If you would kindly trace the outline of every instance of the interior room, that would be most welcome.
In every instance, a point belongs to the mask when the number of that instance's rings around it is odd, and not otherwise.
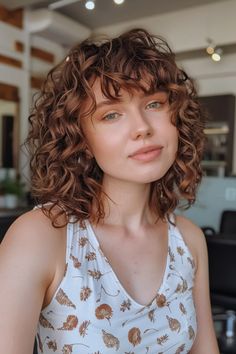
[[[130,28],[143,28],[166,39],[175,53],[178,65],[193,78],[197,86],[199,100],[208,114],[208,118],[205,129],[206,143],[202,164],[204,176],[199,188],[194,205],[190,209],[178,208],[176,213],[187,217],[199,226],[205,234],[209,255],[210,287],[213,319],[221,354],[236,353],[236,282],[235,277],[236,263],[236,111],[235,107],[236,87],[236,0],[184,0],[172,1],[148,0],[0,0],[0,240],[2,240],[8,228],[17,217],[34,207],[35,203],[30,193],[30,180],[29,163],[24,144],[29,126],[28,117],[39,90],[49,70],[63,59],[71,46],[93,35],[104,35],[115,36]]]

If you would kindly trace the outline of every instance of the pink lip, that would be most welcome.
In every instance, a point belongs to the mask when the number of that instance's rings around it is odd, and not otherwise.
[[[148,146],[150,147],[146,147],[139,149],[133,153],[128,157],[131,157],[133,159],[141,161],[150,161],[159,156],[163,147],[164,146]]]

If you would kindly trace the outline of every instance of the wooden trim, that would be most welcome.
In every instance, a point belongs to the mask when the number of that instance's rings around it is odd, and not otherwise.
[[[22,66],[22,61],[16,59],[0,54],[0,63],[15,67],[22,68],[23,64]]]
[[[15,50],[18,52],[23,53],[25,49],[24,47],[24,43],[23,43],[19,41],[15,41]]]
[[[31,76],[31,88],[37,89],[41,89],[42,85],[44,81],[44,79],[43,78],[39,78],[37,77]]]
[[[39,59],[53,64],[55,60],[55,58],[54,54],[51,53],[41,49],[35,47],[31,47],[31,56]]]
[[[0,21],[4,22],[11,25],[22,29],[23,27],[23,8],[21,8],[14,10],[9,10],[5,7],[1,5],[0,6]]]
[[[11,85],[3,83],[0,83],[0,99],[6,100],[9,101],[19,102],[19,98],[18,87]]]

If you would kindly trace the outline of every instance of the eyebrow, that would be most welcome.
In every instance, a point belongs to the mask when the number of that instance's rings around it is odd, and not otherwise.
[[[118,99],[108,100],[104,100],[100,102],[97,104],[96,105],[96,110],[97,110],[104,106],[107,106],[120,103],[123,100],[116,98]]]
[[[122,100],[121,98],[113,98],[115,99],[110,99],[101,101],[97,104],[96,105],[96,111],[102,107],[104,106],[108,106],[117,104],[123,101]],[[142,95],[142,98],[147,97],[154,96],[155,94],[159,94],[166,93],[165,91],[154,91],[156,92],[147,93]]]

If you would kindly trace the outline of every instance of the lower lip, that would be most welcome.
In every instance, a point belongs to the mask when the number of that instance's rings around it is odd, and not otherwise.
[[[131,157],[132,159],[140,161],[147,162],[151,161],[156,158],[161,154],[162,149],[156,149],[145,153],[139,153],[132,156]]]

